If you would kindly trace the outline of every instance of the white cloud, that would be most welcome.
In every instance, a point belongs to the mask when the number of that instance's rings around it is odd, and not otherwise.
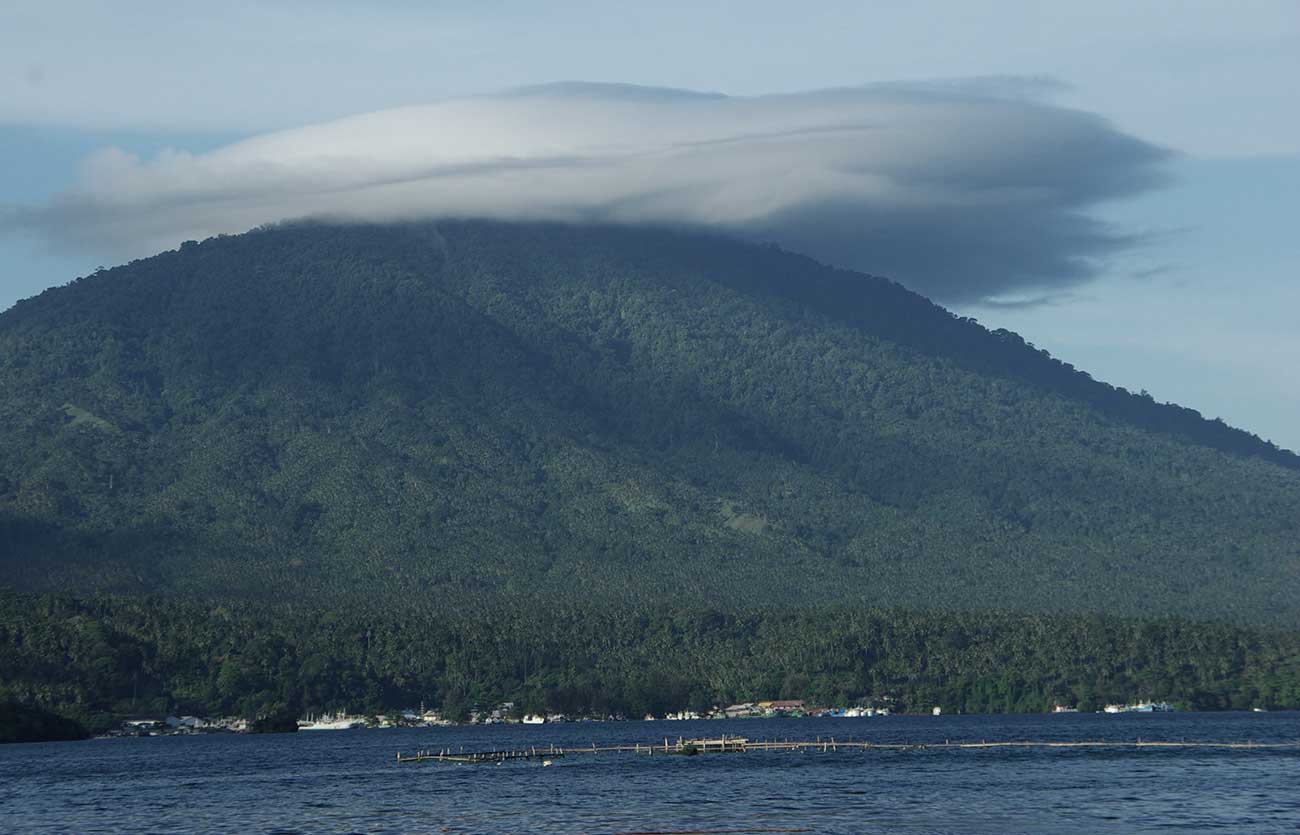
[[[940,299],[968,299],[1071,284],[1089,277],[1098,259],[1131,241],[1086,216],[1097,203],[1137,193],[1158,183],[1165,152],[1121,133],[1094,115],[1047,105],[1036,93],[1050,85],[1004,79],[948,84],[898,84],[747,98],[617,85],[563,84],[372,113],[252,138],[205,154],[169,151],[147,161],[110,148],[86,161],[77,186],[42,206],[18,209],[9,224],[35,229],[54,245],[128,257],[143,256],[186,239],[242,231],[262,223],[304,217],[375,221],[447,216],[636,223],[694,223],[772,240],[832,262],[894,277]]]

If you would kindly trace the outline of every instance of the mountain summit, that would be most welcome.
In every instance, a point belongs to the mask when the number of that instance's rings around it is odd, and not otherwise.
[[[1004,331],[990,331],[886,280],[835,269],[778,249],[677,230],[459,221],[385,226],[285,225],[193,244],[54,288],[0,316],[0,562],[18,589],[169,593],[448,605],[562,598],[599,606],[667,599],[723,607],[859,603],[875,606],[1172,615],[1300,625],[1300,458],[1220,422],[1102,384]]]

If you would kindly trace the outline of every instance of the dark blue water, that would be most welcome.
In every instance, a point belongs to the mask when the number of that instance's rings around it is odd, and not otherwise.
[[[1300,831],[1300,751],[1163,749],[939,750],[745,754],[688,757],[568,756],[545,768],[535,761],[479,766],[395,764],[396,751],[464,746],[468,749],[647,742],[670,736],[827,737],[922,743],[1014,739],[1198,740],[1271,742],[1300,740],[1300,713],[1228,714],[894,717],[868,719],[629,723],[301,733],[281,736],[202,736],[0,746],[0,833],[596,833],[795,830],[817,833],[1268,833]]]

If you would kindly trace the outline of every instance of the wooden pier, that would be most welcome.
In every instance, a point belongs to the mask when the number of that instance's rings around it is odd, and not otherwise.
[[[842,752],[995,749],[1171,749],[1272,750],[1283,749],[1300,750],[1300,741],[1261,743],[1247,740],[1238,742],[1133,740],[1129,741],[1085,740],[1069,741],[952,741],[915,743],[838,740],[833,737],[810,739],[750,740],[746,738],[722,736],[717,738],[663,739],[662,743],[642,743],[602,746],[597,745],[568,747],[552,745],[514,750],[477,751],[421,750],[409,755],[397,754],[397,763],[435,762],[463,764],[499,764],[507,761],[540,759],[546,763],[555,758],[572,755],[590,754],[685,755],[764,752]]]

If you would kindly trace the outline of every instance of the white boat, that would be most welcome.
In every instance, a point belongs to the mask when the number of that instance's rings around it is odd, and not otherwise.
[[[1141,702],[1128,707],[1128,712],[1138,712],[1142,713],[1159,712],[1171,712],[1174,710],[1173,706],[1166,702]]]
[[[1121,705],[1114,704],[1105,706],[1104,712],[1109,713],[1142,713],[1165,712],[1174,712],[1174,707],[1166,702],[1140,702],[1135,704]]]
[[[523,717],[522,722],[524,724],[542,724],[546,722],[546,717],[536,714],[528,714]]]
[[[325,715],[314,720],[310,718],[298,721],[298,727],[299,731],[316,730],[344,730],[365,727],[365,719],[358,717],[350,717],[345,714],[340,714],[339,716]]]

